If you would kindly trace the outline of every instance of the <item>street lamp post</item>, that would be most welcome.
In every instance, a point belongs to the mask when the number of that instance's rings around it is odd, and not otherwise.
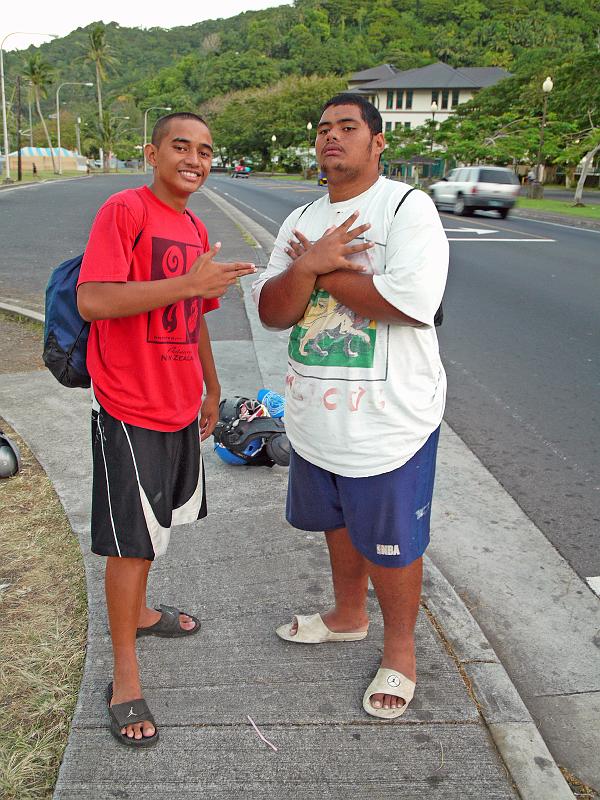
[[[89,87],[95,86],[92,82],[76,82],[68,81],[60,84],[57,89],[56,94],[56,110],[57,132],[58,163],[58,175],[62,174],[61,151],[61,141],[60,118],[59,94],[62,87],[66,85],[79,85]]]
[[[432,126],[431,141],[431,145],[430,149],[432,153],[434,146],[435,124],[435,115],[438,109],[437,101],[432,101],[430,108],[432,113]]]
[[[11,36],[19,34],[24,35],[31,35],[58,38],[53,34],[34,32],[15,31],[6,34],[0,42],[0,73],[1,95],[2,106],[3,126],[5,165],[5,182],[11,182],[10,171],[9,147],[7,121],[5,86],[4,75],[3,54],[4,42]]]
[[[147,173],[147,164],[145,156],[145,147],[147,143],[147,116],[150,110],[161,110],[170,111],[173,109],[170,107],[151,107],[146,109],[144,113],[144,127],[143,146],[142,150],[144,161],[144,173]]]
[[[274,133],[271,137],[272,146],[271,149],[271,174],[273,171],[273,153],[275,146],[275,145],[277,138],[275,134]]]
[[[543,148],[547,109],[548,95],[552,91],[554,83],[549,75],[544,81],[542,85],[542,89],[544,94],[543,101],[543,110],[540,134],[540,140],[537,158],[536,179],[535,196],[539,199],[543,199],[543,185],[541,180],[542,176],[542,152]]]
[[[306,126],[307,134],[307,157],[306,174],[306,178],[308,178],[310,162],[310,147],[311,133],[313,126],[311,121],[309,121]]]

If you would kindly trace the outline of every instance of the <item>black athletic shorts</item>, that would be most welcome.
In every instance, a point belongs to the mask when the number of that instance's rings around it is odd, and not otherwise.
[[[161,432],[134,426],[115,419],[95,402],[92,415],[93,478],[91,532],[93,552],[100,555],[130,557],[152,560],[166,551],[172,525],[191,523],[206,516],[205,481],[200,446],[199,424],[197,420],[185,428],[174,432]]]

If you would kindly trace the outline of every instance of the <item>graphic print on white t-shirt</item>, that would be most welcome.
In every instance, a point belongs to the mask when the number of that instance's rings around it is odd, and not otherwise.
[[[323,289],[316,289],[312,294],[303,317],[293,328],[289,340],[288,353],[297,374],[304,377],[323,378],[322,368],[327,368],[327,379],[384,380],[387,372],[387,336],[378,335],[378,326],[375,320],[362,316],[340,302]],[[369,250],[349,257],[365,268],[365,274],[377,274],[376,262]],[[358,239],[351,244],[359,244]],[[379,326],[383,330],[388,326]]]

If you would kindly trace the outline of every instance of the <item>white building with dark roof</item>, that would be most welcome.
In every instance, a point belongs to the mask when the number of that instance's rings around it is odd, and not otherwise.
[[[358,92],[368,97],[381,112],[385,131],[390,131],[400,126],[415,128],[432,119],[432,103],[436,103],[435,122],[442,122],[454,113],[458,105],[471,99],[479,89],[493,85],[510,76],[509,72],[497,67],[474,67],[455,69],[441,61],[424,67],[400,72],[388,64],[355,73],[349,78],[349,91]]]

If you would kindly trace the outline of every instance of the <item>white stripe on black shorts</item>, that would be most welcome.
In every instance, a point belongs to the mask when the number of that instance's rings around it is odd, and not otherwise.
[[[197,419],[186,428],[173,432],[161,432],[130,425],[114,418],[95,403],[92,415],[93,481],[91,531],[93,552],[100,555],[140,558],[151,560],[167,551],[172,526],[192,522],[207,516],[204,471],[200,449],[200,433]]]

